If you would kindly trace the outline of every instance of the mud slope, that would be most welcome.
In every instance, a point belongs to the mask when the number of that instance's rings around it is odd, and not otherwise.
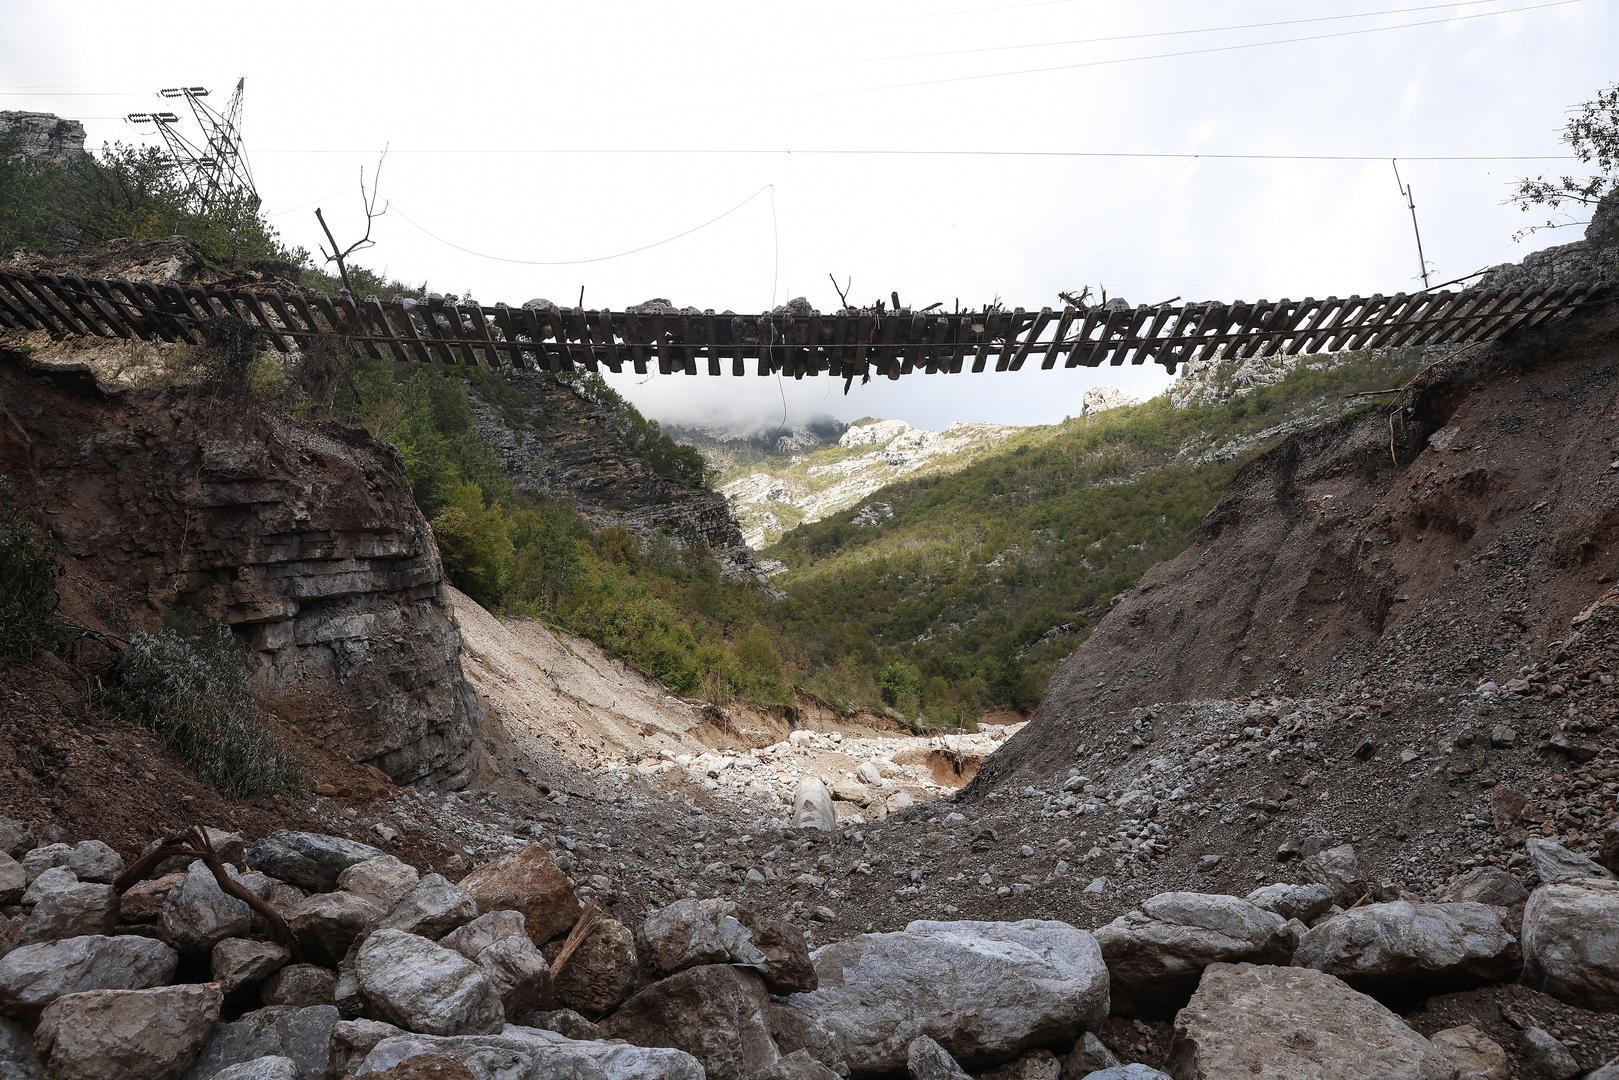
[[[1094,710],[1266,690],[1294,693],[1340,686],[1358,677],[1399,675],[1472,688],[1485,679],[1508,676],[1524,658],[1562,635],[1572,617],[1619,573],[1619,408],[1619,346],[1613,341],[1616,314],[1606,305],[1580,320],[1500,348],[1435,383],[1400,409],[1379,401],[1342,421],[1289,439],[1242,470],[1186,552],[1147,573],[1055,674],[1028,740]]]

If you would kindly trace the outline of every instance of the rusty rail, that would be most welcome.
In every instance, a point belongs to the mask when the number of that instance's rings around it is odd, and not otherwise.
[[[1036,357],[1042,368],[1157,363],[1167,368],[1218,354],[1240,358],[1397,346],[1454,345],[1488,341],[1606,297],[1610,287],[1594,284],[1275,301],[964,312],[856,311],[804,315],[711,313],[690,309],[656,312],[453,304],[440,300],[332,298],[321,292],[209,287],[81,277],[40,271],[0,271],[0,329],[197,344],[205,324],[228,317],[256,326],[275,349],[285,352],[316,338],[340,335],[374,358],[410,363],[526,368],[646,371],[746,375],[750,362],[758,375],[888,375],[994,370],[1017,370]]]

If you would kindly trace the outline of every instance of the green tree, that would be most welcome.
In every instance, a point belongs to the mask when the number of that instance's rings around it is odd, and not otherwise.
[[[1525,213],[1539,206],[1555,210],[1568,203],[1591,208],[1613,193],[1619,181],[1619,82],[1598,92],[1594,98],[1576,107],[1565,127],[1563,141],[1569,145],[1575,156],[1588,170],[1587,175],[1526,178],[1519,182],[1515,199]],[[1545,223],[1522,230],[1520,234],[1578,222],[1558,222],[1548,219]]]
[[[893,660],[884,666],[878,674],[877,680],[882,700],[886,705],[902,708],[908,705],[914,707],[920,692],[922,679],[921,674],[915,666],[903,660]]]
[[[439,511],[432,519],[434,534],[444,561],[457,585],[482,605],[498,611],[512,576],[515,554],[508,520],[500,507],[486,504],[482,489],[475,483],[465,482],[455,486]]]

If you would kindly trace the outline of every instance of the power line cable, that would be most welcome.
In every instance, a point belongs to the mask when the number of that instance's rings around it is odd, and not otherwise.
[[[1274,46],[1375,34],[1515,14],[1581,3],[1585,0],[1552,0],[1547,2],[1501,11],[1484,12],[1401,24],[1394,26],[1365,28],[1266,41],[1235,44],[1130,57],[1112,58],[1006,71],[977,73],[933,79],[830,90],[771,98],[758,99],[738,104],[762,104],[840,96],[886,90],[914,88],[1125,64],[1156,60],[1266,48]]]
[[[1575,160],[1572,154],[1476,154],[1430,155],[1398,153],[1350,154],[1310,154],[1167,151],[993,150],[937,148],[820,148],[668,147],[612,148],[434,147],[410,148],[390,147],[389,154],[590,155],[883,156],[1106,158],[1127,159],[1193,159],[1249,161],[1386,162],[1392,157],[1412,162],[1487,162]],[[373,148],[255,148],[254,154],[376,154]],[[1566,4],[1580,0],[1559,0]]]
[[[1024,0],[1024,2],[983,7],[950,10],[939,12],[926,12],[877,18],[857,21],[844,25],[871,25],[883,23],[947,17],[965,14],[974,14],[986,12],[1000,12],[1011,9],[1052,6],[1068,3],[1079,2],[1079,0]]]
[[[1188,29],[1146,32],[997,46],[989,46],[856,58],[815,60],[783,65],[773,65],[773,69],[800,68],[929,58],[1119,42],[1124,41],[1216,33],[1338,21],[1423,12],[1441,9],[1473,7],[1485,4],[1499,4],[1504,0],[1455,0],[1455,2],[1363,12]]]
[[[774,186],[768,183],[731,208],[700,224],[668,237],[638,247],[608,255],[580,259],[558,260],[538,260],[507,258],[483,253],[456,243],[433,232],[414,220],[394,203],[390,203],[390,209],[398,213],[400,217],[419,231],[441,243],[467,254],[493,261],[521,265],[548,266],[566,266],[587,264],[607,261],[643,252],[683,238],[710,226],[738,211],[766,192],[773,192]]]

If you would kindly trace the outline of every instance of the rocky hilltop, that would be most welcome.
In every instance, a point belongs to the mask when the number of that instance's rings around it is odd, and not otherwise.
[[[0,148],[10,144],[13,153],[54,163],[61,164],[85,153],[86,131],[81,123],[46,113],[6,110],[0,110]]]
[[[763,548],[792,528],[844,511],[893,483],[958,470],[1003,446],[1020,428],[986,423],[956,423],[939,432],[915,427],[903,421],[863,419],[840,431],[833,441],[828,431],[810,428],[781,433],[765,451],[738,452],[737,442],[681,427],[671,432],[703,451],[720,471],[719,490],[729,501],[749,548]]]

